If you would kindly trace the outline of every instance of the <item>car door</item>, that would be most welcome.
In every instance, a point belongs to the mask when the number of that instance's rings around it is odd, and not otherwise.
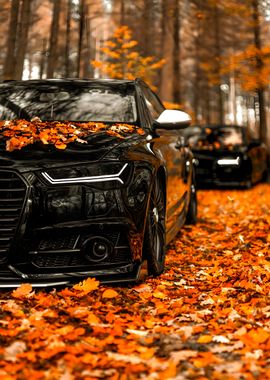
[[[186,149],[182,133],[178,130],[171,130],[157,129],[157,136],[154,136],[154,142],[153,147],[157,155],[161,155],[161,160],[165,161],[167,172],[167,186],[166,193],[167,205],[166,226],[168,231],[174,228],[179,222],[179,218],[185,207],[185,202],[188,197],[187,190],[188,186],[187,182]],[[148,86],[142,85],[141,88],[146,105],[153,123],[158,118],[165,108],[157,97]]]

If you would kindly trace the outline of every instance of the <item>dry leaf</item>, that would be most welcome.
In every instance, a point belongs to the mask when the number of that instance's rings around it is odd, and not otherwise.
[[[119,293],[112,289],[107,289],[103,292],[102,297],[103,298],[108,298],[110,299],[118,297]]]
[[[98,281],[93,278],[87,278],[87,279],[81,282],[80,283],[73,286],[73,289],[77,290],[84,293],[85,294],[87,294],[97,289],[98,289],[99,285],[99,281]]]
[[[25,283],[21,285],[16,289],[12,292],[12,296],[15,298],[27,298],[31,297],[34,293],[33,291],[32,293],[32,285],[30,284]]]

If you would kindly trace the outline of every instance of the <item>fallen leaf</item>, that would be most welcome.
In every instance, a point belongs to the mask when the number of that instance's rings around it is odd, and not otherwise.
[[[88,279],[84,280],[78,284],[74,285],[73,288],[75,290],[77,290],[84,293],[84,294],[88,294],[93,291],[97,289],[98,289],[99,285],[99,281],[93,278],[86,278]]]
[[[32,293],[32,288],[31,284],[29,284],[25,283],[21,285],[16,289],[12,292],[12,296],[15,298],[30,298],[34,293],[33,291]]]
[[[208,335],[203,335],[199,337],[197,341],[199,343],[208,343],[212,341],[212,336]]]
[[[118,292],[114,291],[116,290],[111,289],[107,289],[103,292],[102,297],[102,298],[106,298],[110,299],[115,298],[119,295]]]

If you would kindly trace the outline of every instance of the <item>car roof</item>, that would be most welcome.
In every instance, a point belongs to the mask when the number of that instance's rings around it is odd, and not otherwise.
[[[72,78],[68,79],[44,79],[22,80],[8,80],[0,81],[0,85],[17,85],[21,86],[44,85],[71,85],[75,84],[77,86],[84,86],[89,84],[94,85],[110,85],[114,86],[129,85],[134,85],[140,81],[140,79],[131,80],[123,79],[80,79]]]

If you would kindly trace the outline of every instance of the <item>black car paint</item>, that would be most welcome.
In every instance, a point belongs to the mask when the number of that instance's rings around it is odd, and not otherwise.
[[[266,178],[268,171],[268,154],[266,146],[258,140],[252,138],[247,127],[234,126],[240,128],[243,136],[243,144],[230,150],[221,147],[216,149],[212,147],[211,149],[200,149],[191,146],[194,157],[196,178],[197,187],[219,186],[218,187],[228,186],[243,187],[249,187]],[[235,166],[233,165],[222,166],[218,165],[218,159],[235,159],[239,158],[239,165]],[[232,127],[231,125],[207,125],[200,128],[209,128],[213,130],[217,130],[221,128]],[[195,127],[192,126],[185,131],[185,134],[191,136],[193,134],[188,131]]]
[[[179,143],[182,131],[176,130],[153,130],[153,119],[147,107],[141,89],[146,86],[142,81],[109,81],[113,86],[134,85],[136,89],[139,123],[146,133],[142,136],[135,134],[122,140],[100,133],[90,137],[87,146],[77,143],[72,144],[64,151],[59,151],[50,146],[25,147],[22,151],[6,152],[2,146],[0,156],[0,286],[15,286],[23,281],[30,282],[37,286],[62,284],[89,276],[93,276],[105,282],[127,281],[137,279],[143,258],[143,239],[150,193],[155,180],[159,181],[165,192],[167,216],[166,221],[166,243],[170,241],[184,223],[189,202],[192,176],[192,152]],[[52,185],[42,176],[42,172],[59,169],[85,167],[92,165],[106,174],[106,168],[113,163],[120,164],[129,163],[124,185],[111,185],[92,184]],[[108,251],[101,260],[93,254],[94,246],[97,242],[106,243]],[[60,80],[52,81],[53,85],[60,83],[69,86],[82,82],[87,86],[87,81]],[[50,84],[50,81],[28,81],[33,85]],[[10,205],[13,201],[15,206],[8,211],[3,203]]]

